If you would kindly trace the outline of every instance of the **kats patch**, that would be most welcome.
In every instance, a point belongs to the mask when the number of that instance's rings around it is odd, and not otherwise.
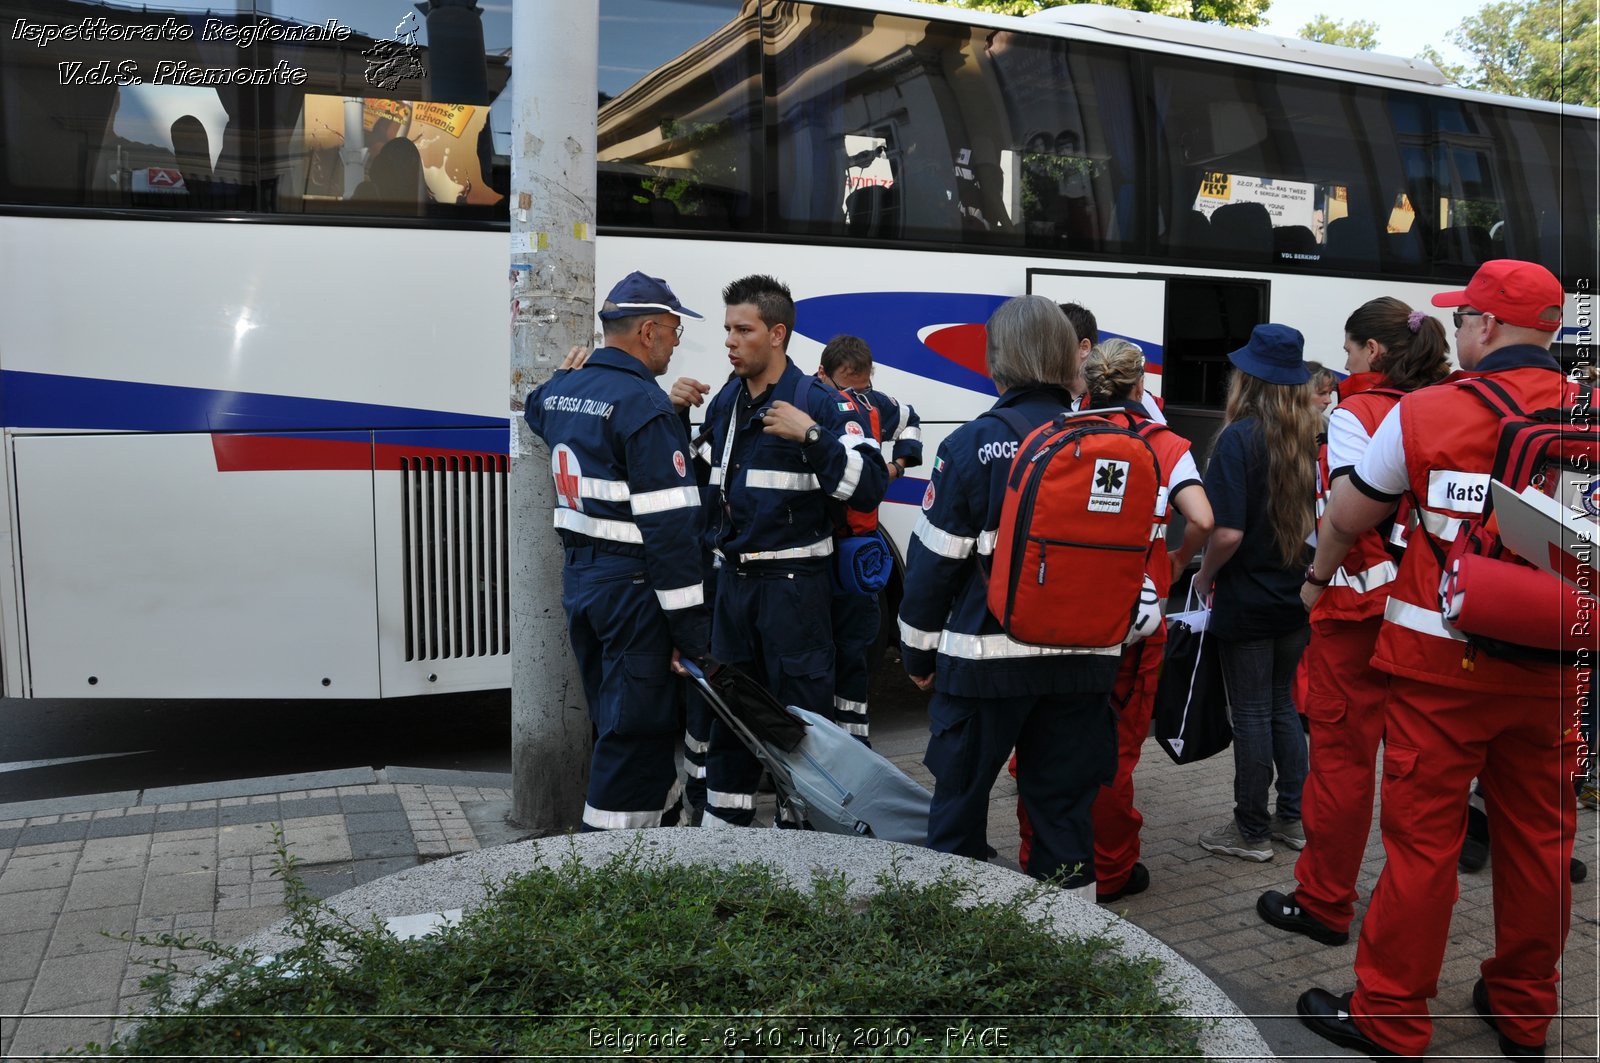
[[[935,488],[931,480],[925,491],[921,505],[922,511],[927,511],[931,509],[934,503],[935,497]]]
[[[672,459],[674,468],[677,474],[681,478],[686,477],[687,473],[687,465],[685,455],[680,451],[675,451]]]
[[[864,432],[861,426],[856,421],[851,421],[846,423],[846,433],[855,436],[863,436]]]
[[[941,472],[945,464],[945,460],[941,456],[935,458],[932,471],[935,473]]]
[[[854,412],[856,408],[854,404],[846,399],[837,403],[837,407],[840,412]]]

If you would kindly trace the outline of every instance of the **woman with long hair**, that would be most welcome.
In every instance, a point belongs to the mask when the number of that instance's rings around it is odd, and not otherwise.
[[[1392,524],[1363,533],[1327,583],[1310,614],[1312,637],[1304,658],[1308,692],[1303,709],[1310,726],[1310,768],[1303,795],[1303,819],[1307,844],[1295,864],[1296,890],[1265,892],[1257,903],[1258,914],[1271,925],[1335,946],[1347,942],[1357,897],[1356,884],[1371,825],[1377,749],[1382,738],[1388,676],[1369,665],[1397,567],[1398,539]],[[1340,386],[1341,401],[1329,419],[1328,442],[1320,460],[1317,492],[1319,512],[1335,479],[1350,473],[1367,449],[1375,430],[1405,393],[1444,379],[1450,371],[1448,339],[1441,322],[1393,297],[1382,297],[1365,303],[1350,315],[1344,326],[1348,376]]]
[[[1199,591],[1213,595],[1208,633],[1218,640],[1234,730],[1235,808],[1227,822],[1200,835],[1199,844],[1206,850],[1257,862],[1272,859],[1274,839],[1296,849],[1302,848],[1301,795],[1307,768],[1306,740],[1291,695],[1294,673],[1310,633],[1299,591],[1308,558],[1307,540],[1314,529],[1314,486],[1320,418],[1308,387],[1302,334],[1286,325],[1266,324],[1255,327],[1246,346],[1228,355],[1235,368],[1230,380],[1224,424],[1209,461],[1203,484],[1216,519],[1196,580]],[[1268,792],[1276,774],[1276,809],[1269,813]]]

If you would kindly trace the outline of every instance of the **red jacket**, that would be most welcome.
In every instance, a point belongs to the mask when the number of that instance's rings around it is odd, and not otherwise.
[[[1417,509],[1419,523],[1392,588],[1372,663],[1382,671],[1445,687],[1531,697],[1564,697],[1573,691],[1577,670],[1560,664],[1504,660],[1471,649],[1462,635],[1446,624],[1440,609],[1441,553],[1446,552],[1465,521],[1482,512],[1498,439],[1499,418],[1473,395],[1447,382],[1408,394],[1399,403],[1410,496]],[[1527,359],[1491,374],[1524,410],[1560,406],[1565,393],[1565,378],[1554,365],[1531,364]]]

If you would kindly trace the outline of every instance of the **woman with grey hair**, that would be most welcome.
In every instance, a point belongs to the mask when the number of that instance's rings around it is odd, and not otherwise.
[[[903,665],[919,689],[932,690],[929,741],[924,761],[936,778],[927,836],[929,848],[985,860],[992,853],[986,834],[990,790],[1013,748],[1017,749],[1020,796],[1035,833],[1025,872],[1079,890],[1092,902],[1095,876],[1091,809],[1100,786],[1112,779],[1116,764],[1116,733],[1110,698],[1121,649],[1069,650],[1021,644],[1009,638],[987,608],[987,581],[1010,464],[1024,435],[1069,408],[1068,384],[1078,372],[1077,336],[1055,303],[1031,294],[1008,300],[987,323],[987,364],[1000,397],[992,410],[952,432],[940,446],[922,504],[923,513],[909,547],[900,621]]]

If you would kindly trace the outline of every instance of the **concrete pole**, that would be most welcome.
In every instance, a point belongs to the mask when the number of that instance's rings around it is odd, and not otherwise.
[[[513,5],[513,131],[511,184],[511,454],[510,489],[513,821],[540,834],[559,833],[580,825],[588,771],[590,724],[561,606],[562,549],[552,523],[554,488],[548,451],[522,417],[524,399],[534,386],[548,378],[571,345],[593,343],[594,327],[598,0],[565,0],[559,5],[520,0]]]

